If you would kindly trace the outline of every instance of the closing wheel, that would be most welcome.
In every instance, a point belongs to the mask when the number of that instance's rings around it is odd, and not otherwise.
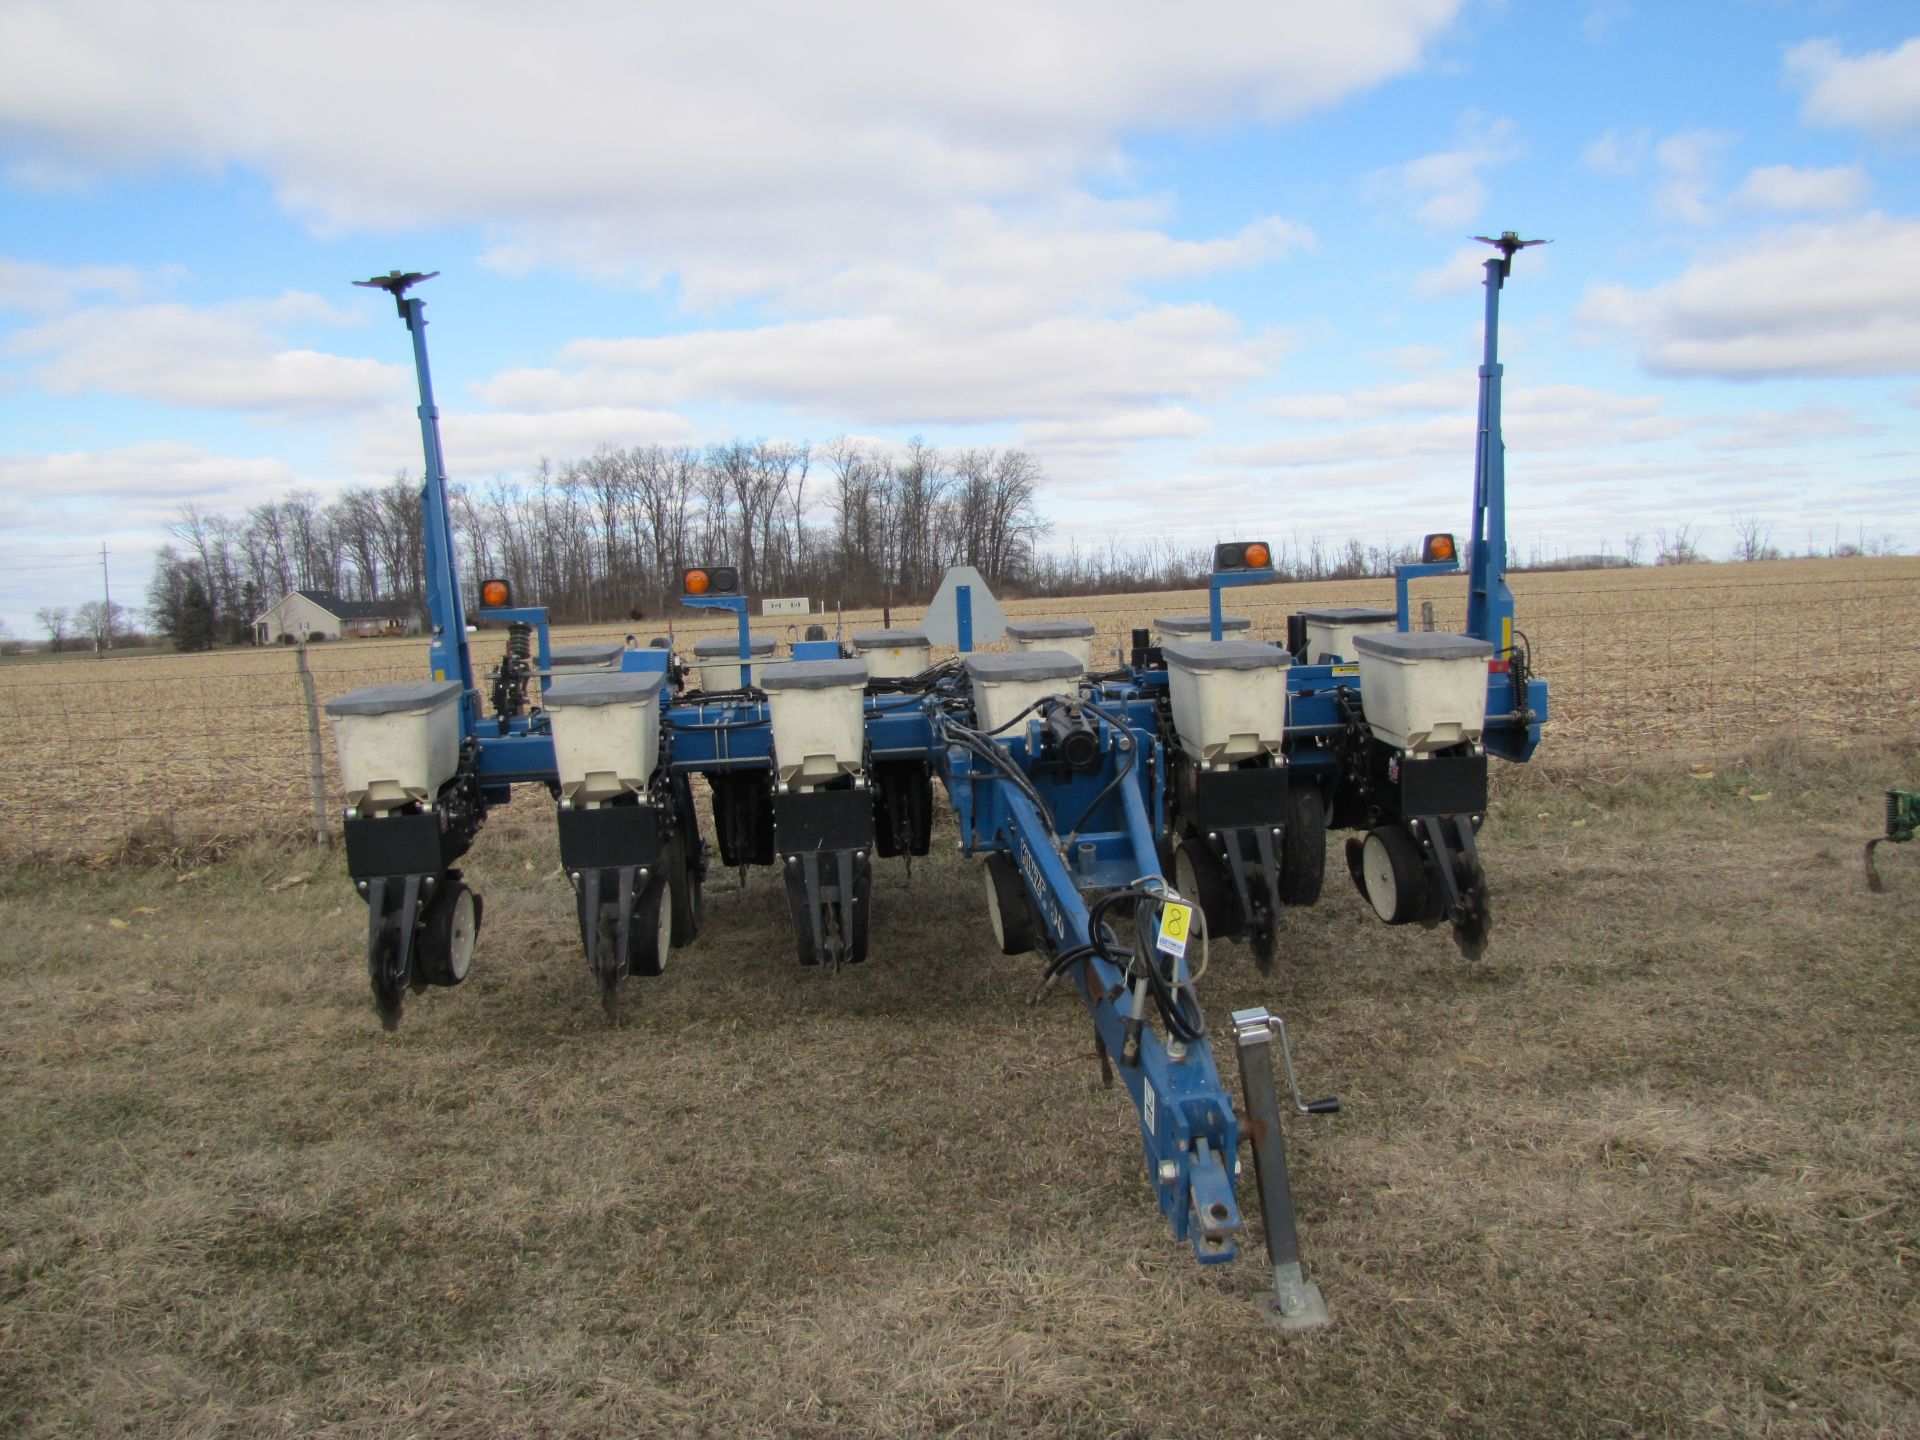
[[[842,947],[841,954],[843,962],[849,964],[864,964],[869,952],[872,873],[870,862],[857,863],[850,906],[844,903],[837,907],[837,919]]]
[[[1288,815],[1280,855],[1280,889],[1283,903],[1290,906],[1314,905],[1320,897],[1324,875],[1326,852],[1326,820],[1324,802],[1318,787],[1302,781],[1289,790]]]
[[[1367,897],[1379,918],[1391,926],[1421,920],[1429,911],[1429,889],[1421,847],[1402,827],[1385,825],[1370,832],[1364,840],[1360,858],[1360,879]]]
[[[465,980],[470,970],[481,920],[481,898],[461,881],[450,880],[426,911],[417,957],[416,984],[453,987]]]
[[[667,875],[658,875],[635,894],[628,932],[627,965],[623,975],[618,956],[619,908],[617,901],[600,904],[597,918],[595,978],[607,1018],[617,1021],[620,1017],[622,981],[626,975],[656,977],[663,972],[665,958],[671,946],[672,918],[672,881]]]
[[[663,868],[672,881],[670,904],[672,948],[680,948],[696,939],[704,922],[703,887],[697,858],[692,852],[699,841],[683,831],[668,844],[662,859]]]
[[[819,858],[820,943],[817,947],[804,874],[790,865],[785,878],[797,958],[804,967],[823,963],[860,964],[866,960],[869,950],[872,872],[870,859],[854,862],[851,896],[844,899],[839,892],[837,856],[823,853]]]
[[[1180,893],[1196,902],[1204,912],[1210,938],[1228,938],[1241,933],[1230,883],[1221,861],[1204,841],[1196,837],[1190,837],[1181,843],[1176,852],[1174,864],[1175,884]]]
[[[820,963],[821,953],[813,938],[813,922],[804,884],[799,876],[789,872],[786,878],[786,889],[798,962],[803,966],[815,966]],[[823,916],[821,937],[826,938],[827,926]]]
[[[396,1031],[401,1017],[406,987],[395,974],[398,948],[398,915],[389,914],[381,919],[369,944],[369,966],[375,1007],[383,1028],[388,1031]]]
[[[1464,920],[1456,921],[1452,927],[1453,938],[1465,959],[1478,961],[1484,956],[1490,931],[1491,917],[1485,873],[1476,855],[1461,853],[1455,857],[1455,875],[1466,913]]]
[[[1252,951],[1256,967],[1263,974],[1271,973],[1277,955],[1279,927],[1276,916],[1266,904],[1257,904],[1256,911],[1247,928],[1247,941]]]
[[[1030,902],[1017,867],[1010,856],[1003,852],[988,854],[984,868],[989,919],[993,935],[1002,955],[1020,955],[1036,950],[1038,941]]]

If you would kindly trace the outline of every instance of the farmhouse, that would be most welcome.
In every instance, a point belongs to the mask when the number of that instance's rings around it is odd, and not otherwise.
[[[284,640],[417,635],[422,623],[416,603],[404,600],[348,601],[326,590],[302,589],[289,592],[254,621],[256,643],[269,644]]]

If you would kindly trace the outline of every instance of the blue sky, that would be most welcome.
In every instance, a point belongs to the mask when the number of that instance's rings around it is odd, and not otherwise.
[[[99,544],[111,547],[118,596],[138,598],[169,518],[186,501],[233,513],[298,486],[323,495],[419,466],[405,335],[385,298],[346,282],[395,267],[424,269],[450,474],[476,482],[621,444],[757,438],[1025,445],[1043,462],[1056,543],[1262,533],[1396,541],[1466,524],[1483,254],[1466,237],[1512,227],[1556,242],[1521,256],[1504,299],[1513,547],[1586,552],[1690,524],[1712,555],[1731,550],[1735,515],[1760,515],[1784,548],[1863,537],[1920,549],[1920,15],[1911,4],[1352,1],[1342,4],[788,4],[212,3],[165,7],[91,0],[0,0],[0,619],[30,635],[34,608],[97,596]]]

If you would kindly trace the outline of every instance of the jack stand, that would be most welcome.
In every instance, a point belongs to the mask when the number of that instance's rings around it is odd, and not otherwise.
[[[1274,1289],[1262,1298],[1262,1309],[1272,1323],[1289,1332],[1319,1328],[1330,1324],[1330,1316],[1319,1287],[1304,1280],[1283,1134],[1280,1122],[1271,1053],[1273,1036],[1279,1033],[1297,1111],[1301,1113],[1331,1113],[1338,1108],[1337,1097],[1301,1104],[1282,1023],[1261,1006],[1232,1013],[1246,1107],[1246,1133],[1253,1143],[1256,1181],[1260,1195],[1267,1242],[1274,1273]]]

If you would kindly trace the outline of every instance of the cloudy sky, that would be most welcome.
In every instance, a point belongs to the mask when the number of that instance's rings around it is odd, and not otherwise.
[[[384,297],[346,282],[396,267],[441,270],[427,297],[450,473],[477,482],[614,444],[840,436],[1026,446],[1044,462],[1056,538],[1318,534],[1395,540],[1466,524],[1484,234],[1512,227],[1556,242],[1522,256],[1505,297],[1512,536],[1516,550],[1589,550],[1687,523],[1724,554],[1735,514],[1764,515],[1784,547],[1864,536],[1920,549],[1920,15],[1911,2],[1387,0],[1143,3],[598,3],[0,0],[0,619],[30,635],[34,608],[98,595],[97,546],[111,547],[118,594],[138,599],[168,516],[185,500],[234,512],[299,485],[323,494],[419,465],[405,334]]]

